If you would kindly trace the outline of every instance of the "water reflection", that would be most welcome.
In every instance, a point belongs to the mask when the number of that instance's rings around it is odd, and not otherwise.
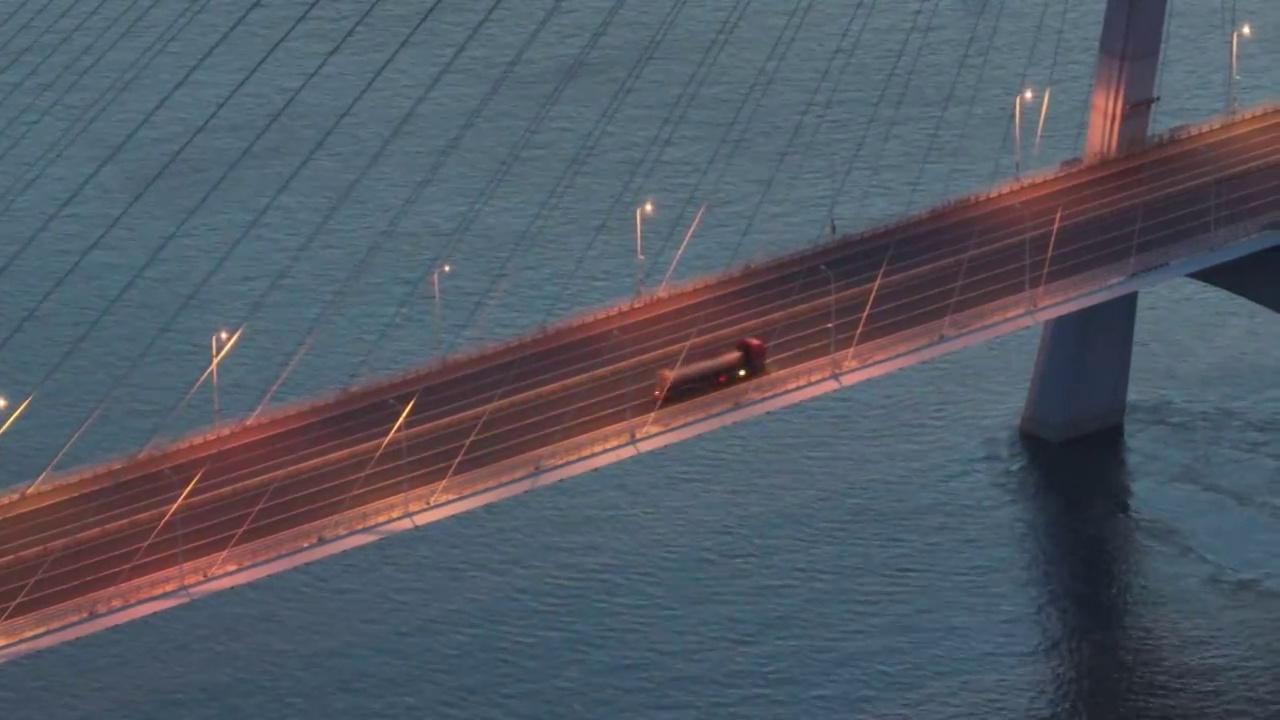
[[[1048,663],[1046,689],[1056,717],[1073,718],[1132,717],[1127,708],[1135,671],[1130,614],[1136,565],[1133,524],[1128,514],[1130,491],[1122,438],[1103,437],[1065,446],[1055,446],[1028,438],[1020,441],[1028,463],[1025,481],[1033,510],[1033,559],[1044,584],[1041,613],[1045,621],[1044,649]]]
[[[1138,549],[1137,528],[1130,509],[1130,476],[1122,437],[1098,437],[1063,447],[1028,439],[1020,440],[1028,464],[1024,481],[1033,512],[1034,544],[1031,555],[1043,585],[1042,609],[1049,717],[1092,720],[1147,717],[1193,718],[1220,708],[1220,686],[1207,667],[1166,656],[1167,648],[1181,647],[1176,627],[1143,622],[1141,555]]]
[[[1130,508],[1131,480],[1122,437],[1104,437],[1059,447],[1026,438],[1019,440],[1027,465],[1021,481],[1031,510],[1031,559],[1042,586],[1040,613],[1043,623],[1042,650],[1046,665],[1044,694],[1050,718],[1100,720],[1139,718],[1198,719],[1208,717],[1257,718],[1272,717],[1274,685],[1243,668],[1217,665],[1194,650],[1203,634],[1181,625],[1147,587],[1139,534],[1142,527],[1141,508]]]

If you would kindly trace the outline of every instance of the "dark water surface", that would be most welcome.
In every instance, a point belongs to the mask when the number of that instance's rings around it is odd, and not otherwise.
[[[435,348],[429,271],[447,260],[458,268],[443,279],[445,347],[473,346],[630,294],[634,280],[633,207],[651,196],[659,209],[646,226],[647,283],[660,282],[701,202],[709,209],[673,275],[680,279],[817,240],[833,213],[843,229],[869,225],[1011,175],[1011,99],[1023,84],[1054,88],[1037,167],[1077,154],[1103,3],[998,0],[624,3],[584,59],[577,59],[614,2],[503,1],[437,83],[434,79],[492,3],[444,0],[333,132],[326,133],[429,5],[382,1],[200,207],[196,205],[370,4],[367,0],[322,0],[168,167],[170,158],[312,3],[264,0],[118,153],[123,138],[251,3],[212,2],[62,154],[65,135],[164,30],[198,3],[142,2],[0,2],[0,393],[19,399],[38,387],[31,409],[0,442],[0,482],[34,478],[106,396],[104,409],[58,467],[101,458],[210,421],[208,388],[170,412],[206,364],[210,332],[248,322],[243,341],[220,370],[220,403],[229,414],[251,411],[306,337],[314,342],[276,394],[282,401],[424,362]],[[1041,717],[1266,718],[1280,715],[1280,334],[1273,314],[1184,280],[1142,295],[1127,440],[1060,451],[1025,445],[1013,432],[1034,355],[1036,333],[1018,335],[14,662],[0,668],[0,718],[860,718]],[[1217,1],[1174,0],[1157,124],[1169,128],[1222,110],[1230,31]],[[1240,49],[1242,103],[1280,96],[1280,9],[1256,0],[1237,8],[1256,30]],[[138,15],[143,19],[76,85],[72,80]],[[640,73],[630,74],[674,7],[679,12]],[[388,138],[390,145],[366,175],[360,171]],[[321,150],[277,193],[322,137]],[[396,128],[423,90],[427,101]]]

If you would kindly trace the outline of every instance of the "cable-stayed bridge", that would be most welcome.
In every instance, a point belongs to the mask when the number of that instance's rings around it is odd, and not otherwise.
[[[1106,62],[1101,62],[1085,163],[1021,180],[898,222],[669,290],[497,347],[455,357],[400,378],[357,387],[315,404],[270,413],[125,460],[70,474],[48,476],[9,495],[0,511],[0,631],[11,655],[170,605],[724,425],[1033,324],[1061,320],[1047,337],[1028,409],[1029,427],[1096,423],[1092,408],[1065,407],[1051,397],[1061,386],[1102,406],[1123,404],[1124,385],[1076,381],[1127,377],[1128,332],[1114,310],[1137,291],[1166,279],[1191,275],[1272,306],[1278,236],[1266,232],[1277,220],[1279,110],[1264,107],[1148,140],[1146,122],[1155,74],[1116,72],[1109,87]],[[770,346],[770,374],[697,400],[659,409],[653,398],[656,370],[714,355],[747,334],[763,338]],[[1126,69],[1146,36],[1121,22],[1111,47],[1104,27],[1103,51]],[[1091,346],[1070,337],[1082,327],[1103,338]],[[1146,55],[1154,65],[1160,33]],[[1113,308],[1100,316],[1083,313],[1090,308]]]

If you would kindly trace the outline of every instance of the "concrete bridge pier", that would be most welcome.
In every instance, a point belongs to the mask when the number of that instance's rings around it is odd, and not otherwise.
[[[1041,342],[1020,427],[1022,433],[1055,443],[1122,428],[1125,416],[1138,295],[1131,293],[1048,322],[1042,331]]]
[[[1126,407],[1137,300],[1136,292],[1047,322],[1044,328],[1020,428],[1023,433],[1052,442],[1063,442],[1099,432],[1122,429]],[[1154,95],[1167,4],[1167,0],[1108,0],[1102,29],[1084,153],[1085,160],[1097,160],[1143,146],[1148,134],[1152,107],[1158,99]]]

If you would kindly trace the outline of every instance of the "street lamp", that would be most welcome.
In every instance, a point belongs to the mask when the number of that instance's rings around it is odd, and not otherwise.
[[[643,204],[635,208],[636,246],[636,289],[637,297],[642,294],[643,261],[644,259],[642,248],[643,222],[643,217],[652,216],[654,209],[652,201],[646,200]]]
[[[219,417],[218,380],[217,368],[219,359],[219,343],[226,344],[230,337],[229,333],[224,329],[214,333],[211,337],[211,374],[213,405],[213,420],[215,427],[218,423]]]
[[[1016,95],[1014,103],[1014,123],[1015,145],[1015,177],[1020,175],[1021,155],[1021,127],[1022,105],[1024,101],[1028,102],[1034,99],[1034,92],[1029,88]]]
[[[439,277],[441,273],[448,274],[452,269],[450,264],[447,263],[433,271],[432,276],[434,300],[438,303],[440,299],[440,294]]]
[[[636,231],[636,255],[638,260],[643,260],[642,243],[642,235],[643,217],[652,216],[654,209],[652,201],[646,201],[641,205],[636,207],[635,211]]]
[[[1234,114],[1238,108],[1238,103],[1236,95],[1236,82],[1239,78],[1238,71],[1238,49],[1240,36],[1247,38],[1251,36],[1251,26],[1246,23],[1232,31],[1230,54],[1230,74],[1228,80],[1228,111]]]
[[[442,315],[439,278],[441,274],[448,274],[453,269],[450,264],[446,263],[433,271],[432,276],[434,303],[434,307],[436,350],[437,358],[442,351]]]
[[[830,299],[830,320],[829,324],[830,332],[830,355],[835,356],[835,335],[836,331],[835,312],[835,284],[834,277],[831,271],[824,265],[819,265],[819,269],[826,273],[829,279]]]

